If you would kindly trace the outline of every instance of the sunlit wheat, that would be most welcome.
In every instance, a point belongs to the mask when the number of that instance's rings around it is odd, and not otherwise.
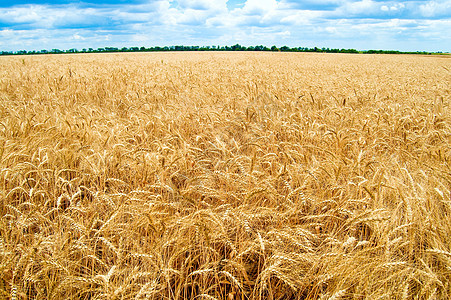
[[[450,299],[451,295],[451,150],[450,79],[451,59],[447,56],[344,55],[303,53],[139,53],[9,57],[0,57],[0,283],[0,298],[11,299]]]

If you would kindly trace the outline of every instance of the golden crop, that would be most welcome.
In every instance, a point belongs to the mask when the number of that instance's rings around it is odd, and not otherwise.
[[[0,298],[13,299],[449,299],[451,295],[451,125],[450,104],[451,60],[449,56],[346,55],[291,53],[207,53],[154,53],[0,57],[0,291]]]

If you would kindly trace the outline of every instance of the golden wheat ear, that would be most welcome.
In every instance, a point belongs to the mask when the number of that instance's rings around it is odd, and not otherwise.
[[[343,55],[310,53],[204,52],[166,53],[121,53],[14,57],[0,57],[0,275],[0,299],[345,299],[450,299],[451,241],[450,143],[451,131],[449,76],[451,61],[448,56]]]

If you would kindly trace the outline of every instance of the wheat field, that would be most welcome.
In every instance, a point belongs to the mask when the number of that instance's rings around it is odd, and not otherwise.
[[[0,299],[449,299],[451,295],[451,172],[450,56],[351,55],[300,53],[154,53],[61,55],[0,57]]]

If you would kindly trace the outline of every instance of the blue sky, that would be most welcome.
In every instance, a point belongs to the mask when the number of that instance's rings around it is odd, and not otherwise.
[[[232,45],[237,43],[244,45],[290,46],[368,49],[392,49],[406,51],[451,51],[451,0],[422,1],[348,0],[308,0],[304,1],[288,0],[105,0],[98,1],[88,0],[32,0],[0,1],[0,51],[27,50],[114,47],[182,45]]]

